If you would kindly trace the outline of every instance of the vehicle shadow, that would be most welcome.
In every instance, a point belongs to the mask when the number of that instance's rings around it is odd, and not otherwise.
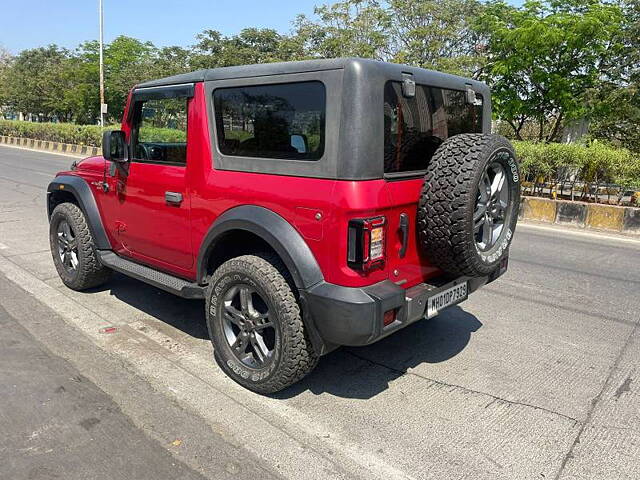
[[[91,291],[107,291],[121,301],[193,337],[200,339],[209,339],[204,312],[204,303],[200,300],[191,300],[181,298],[152,286],[116,272],[113,277],[107,284]]]
[[[324,393],[346,398],[368,399],[387,389],[390,383],[405,374],[407,370],[422,364],[433,364],[443,362],[459,354],[469,344],[472,334],[482,327],[482,323],[474,316],[455,305],[433,319],[419,321],[370,346],[362,347],[343,347],[322,357],[316,369],[306,378],[272,397],[282,399],[294,397],[305,391],[310,391],[318,395]],[[93,291],[107,291],[121,301],[193,337],[200,339],[209,339],[202,301],[183,299],[126,276],[117,273],[109,283]],[[215,361],[212,354],[211,361]]]
[[[363,347],[343,347],[321,358],[317,368],[307,377],[300,382],[272,396],[276,398],[291,398],[308,389],[315,394],[327,393],[344,398],[368,399],[387,389],[390,383],[405,374],[407,370],[422,364],[433,364],[443,362],[459,354],[470,342],[472,333],[482,327],[482,323],[473,315],[455,305],[433,319],[419,321],[369,346]]]

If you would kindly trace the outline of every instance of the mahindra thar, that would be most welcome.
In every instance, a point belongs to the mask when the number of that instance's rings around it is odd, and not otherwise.
[[[491,132],[490,92],[484,83],[414,67],[350,58],[253,65],[203,70],[142,83],[130,91],[120,130],[104,132],[103,155],[74,162],[70,170],[58,174],[48,187],[51,250],[56,269],[65,285],[79,291],[102,285],[115,270],[185,298],[204,299],[207,325],[217,361],[227,375],[250,390],[272,394],[308,375],[322,355],[342,345],[368,345],[420,319],[432,317],[505,273],[520,202],[519,167],[510,143]]]

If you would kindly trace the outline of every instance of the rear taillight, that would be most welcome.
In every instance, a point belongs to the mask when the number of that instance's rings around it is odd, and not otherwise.
[[[385,228],[386,220],[384,216],[364,219],[353,219],[349,221],[348,232],[348,243],[347,262],[350,267],[356,270],[365,271],[384,266],[385,256]]]

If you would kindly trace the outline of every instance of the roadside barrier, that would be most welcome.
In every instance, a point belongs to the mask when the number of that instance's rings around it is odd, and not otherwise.
[[[640,235],[640,208],[634,207],[626,207],[571,201],[549,199],[523,196],[520,207],[519,218],[523,220],[531,220],[562,225],[569,225],[581,228],[612,231]]]
[[[101,154],[101,148],[93,146],[68,144],[64,143],[26,138],[5,136],[0,136],[0,144],[10,145],[46,151],[50,151],[69,154],[69,155],[88,156],[93,156]]]

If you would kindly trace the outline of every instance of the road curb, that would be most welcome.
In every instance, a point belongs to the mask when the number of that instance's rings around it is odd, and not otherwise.
[[[640,208],[586,203],[530,197],[522,197],[519,215],[519,220],[529,220],[560,225],[568,225],[580,228],[608,231],[640,235]]]
[[[57,142],[20,137],[4,136],[0,136],[0,144],[52,152],[64,153],[72,155],[85,156],[94,156],[100,154],[100,148],[94,146],[70,144],[59,142]]]

